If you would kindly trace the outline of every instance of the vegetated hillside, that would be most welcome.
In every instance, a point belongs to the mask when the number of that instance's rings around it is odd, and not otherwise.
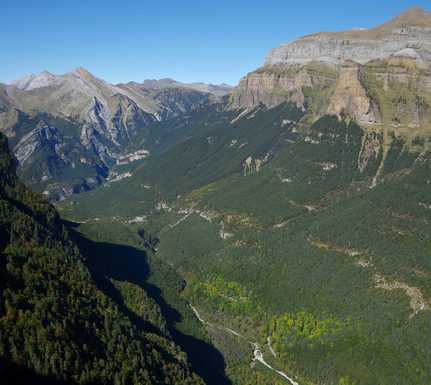
[[[157,208],[157,203],[164,199],[171,200],[203,185],[226,177],[254,173],[272,158],[272,150],[283,143],[292,133],[292,128],[302,115],[301,111],[291,104],[283,104],[269,111],[264,105],[257,107],[243,116],[239,116],[243,110],[229,111],[223,110],[224,105],[216,107],[211,106],[199,112],[199,115],[187,115],[163,124],[163,129],[150,134],[150,146],[156,149],[153,156],[127,171],[127,177],[105,185],[96,191],[89,192],[72,200],[61,206],[61,210],[73,209],[74,205],[80,205],[78,212],[83,214],[82,220],[86,220],[109,213],[127,221],[129,215],[138,215],[137,209],[142,212]],[[246,159],[251,156],[250,165],[246,165]],[[167,134],[158,136],[159,131]]]
[[[325,116],[314,121],[291,104],[282,104],[270,110],[261,105],[252,110],[207,110],[208,116],[178,118],[168,130],[173,134],[157,155],[148,159],[130,173],[129,177],[63,203],[60,208],[63,215],[79,219],[97,229],[99,222],[111,221],[112,226],[127,226],[137,231],[144,229],[157,256],[171,263],[187,280],[184,296],[212,326],[205,324],[214,344],[225,356],[227,373],[235,384],[287,383],[285,378],[256,361],[250,366],[254,351],[248,341],[258,343],[267,363],[303,384],[429,384],[431,353],[428,344],[431,329],[430,244],[430,165],[429,138],[396,135],[386,130],[365,130],[346,117]],[[179,135],[180,127],[185,127],[186,136]],[[225,328],[243,335],[238,337]]]
[[[202,380],[192,372],[186,354],[173,342],[160,309],[144,290],[125,280],[111,280],[109,284],[117,290],[117,296],[106,296],[104,286],[96,286],[88,270],[80,251],[70,238],[68,230],[60,219],[55,209],[35,193],[24,187],[15,175],[16,162],[7,148],[7,139],[0,134],[0,373],[1,382],[5,384],[31,383],[120,384],[201,384]]]
[[[158,240],[141,229],[131,228],[120,223],[109,221],[98,221],[74,226],[73,238],[87,257],[87,264],[96,283],[103,291],[119,304],[121,308],[137,326],[170,337],[186,354],[192,370],[199,374],[208,385],[230,385],[231,383],[225,375],[225,362],[220,352],[211,345],[209,337],[202,326],[196,318],[187,302],[181,294],[185,286],[185,281],[173,268],[153,254],[154,246]],[[157,312],[152,311],[147,302],[141,300],[147,296],[150,303],[156,303]]]

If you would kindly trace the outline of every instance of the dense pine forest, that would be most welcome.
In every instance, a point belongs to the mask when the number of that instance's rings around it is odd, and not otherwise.
[[[0,375],[4,384],[27,383],[69,383],[86,384],[90,383],[137,384],[198,384],[202,381],[191,370],[186,355],[172,341],[159,307],[143,289],[125,281],[110,281],[120,297],[117,302],[104,293],[103,288],[97,286],[88,269],[81,251],[71,239],[70,232],[51,205],[22,185],[15,175],[16,162],[8,150],[5,136],[0,136],[0,166],[1,184],[0,188],[1,226],[0,248],[1,252],[0,352],[1,358]],[[137,256],[142,258],[146,254],[142,253]],[[132,313],[137,320],[127,314]]]
[[[390,134],[366,132],[352,121],[326,116],[312,122],[290,103],[270,109],[260,106],[234,122],[231,113],[207,108],[192,117],[185,116],[153,129],[173,133],[187,121],[188,131],[151,158],[131,167],[132,177],[68,200],[59,205],[62,215],[86,222],[78,227],[90,237],[100,234],[118,233],[123,226],[143,240],[152,255],[172,265],[186,280],[182,296],[197,309],[205,321],[212,343],[225,357],[227,375],[237,384],[284,383],[285,379],[255,361],[250,369],[253,352],[250,343],[258,343],[266,361],[275,368],[291,375],[301,384],[333,383],[346,384],[402,384],[409,382],[426,385],[430,379],[428,336],[430,318],[429,199],[430,157],[422,138],[407,139]],[[382,150],[363,155],[364,148],[375,141]],[[211,116],[203,129],[198,114]],[[229,328],[243,337],[238,337],[223,328]]]

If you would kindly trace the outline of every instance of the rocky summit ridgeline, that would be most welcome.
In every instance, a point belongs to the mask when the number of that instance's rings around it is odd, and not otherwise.
[[[55,75],[46,71],[39,74],[28,74],[8,85],[0,84],[0,129],[7,137],[20,163],[20,176],[29,184],[52,200],[61,199],[65,196],[84,191],[98,186],[104,181],[113,165],[148,154],[148,151],[141,151],[144,144],[143,134],[149,125],[186,113],[228,92],[230,87],[224,84],[219,86],[201,83],[184,84],[170,79],[144,81],[113,85],[95,76],[83,68],[77,68],[62,75]],[[140,151],[136,154],[135,144]]]
[[[307,35],[286,43],[270,51],[262,66],[241,79],[239,86],[234,91],[232,97],[232,105],[251,108],[261,102],[269,106],[274,106],[286,100],[294,101],[298,107],[311,109],[316,115],[331,114],[348,114],[354,117],[359,124],[417,128],[430,125],[430,113],[426,107],[431,103],[430,93],[431,89],[431,13],[419,7],[413,7],[388,22],[371,29],[354,29],[342,32],[324,32]]]
[[[319,61],[332,66],[340,66],[347,60],[351,60],[361,64],[374,60],[392,57],[409,57],[415,59],[420,67],[428,67],[431,62],[431,13],[419,7],[414,7],[385,23],[370,29],[355,28],[344,32],[331,32],[327,31],[303,36],[293,41],[284,43],[280,47],[272,49],[266,59],[264,65],[289,64],[305,64],[311,61]]]

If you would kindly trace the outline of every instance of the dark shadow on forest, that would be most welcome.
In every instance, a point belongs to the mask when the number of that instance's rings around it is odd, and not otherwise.
[[[5,385],[70,385],[71,383],[52,377],[42,375],[37,373],[32,369],[26,367],[17,363],[10,361],[4,357],[0,359],[0,384]]]
[[[3,356],[0,360],[0,384],[3,385],[73,385],[75,382],[68,381],[51,376],[49,376],[38,373],[33,369],[13,361]],[[85,385],[105,385],[101,382],[86,382]]]
[[[157,327],[135,315],[122,304],[120,295],[110,279],[129,282],[138,285],[144,289],[147,293],[158,305],[167,323],[168,330],[173,339],[187,355],[193,371],[200,375],[208,385],[231,385],[230,381],[225,374],[225,362],[221,353],[214,347],[206,341],[187,335],[176,329],[175,324],[181,321],[181,314],[165,301],[159,288],[147,282],[148,275],[150,271],[145,252],[130,246],[99,242],[95,242],[86,238],[77,232],[73,231],[73,237],[85,258],[85,262],[91,273],[94,281],[98,288],[115,301],[119,306],[122,312],[127,315],[137,328],[143,331],[164,335]]]

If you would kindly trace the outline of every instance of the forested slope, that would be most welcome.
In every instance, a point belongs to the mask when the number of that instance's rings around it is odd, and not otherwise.
[[[188,281],[183,295],[213,327],[206,326],[214,344],[225,356],[227,373],[235,384],[283,383],[283,378],[256,362],[250,367],[253,351],[248,343],[223,329],[228,328],[259,344],[266,360],[274,367],[287,373],[301,384],[429,384],[431,353],[428,346],[430,318],[430,166],[429,139],[423,136],[409,137],[385,130],[367,130],[346,117],[324,116],[316,120],[288,103],[270,109],[260,106],[244,112],[208,111],[208,119],[178,118],[168,129],[173,135],[160,142],[161,151],[130,171],[130,177],[63,203],[60,207],[63,215],[86,221],[91,228],[124,226],[145,234],[157,256],[171,264]],[[185,136],[178,133],[185,127]]]
[[[17,179],[15,172],[15,162],[8,149],[6,140],[3,134],[0,138],[0,268],[1,279],[0,316],[0,375],[3,383],[55,383],[61,380],[68,383],[159,384],[201,384],[202,380],[190,370],[186,355],[172,341],[165,329],[165,322],[158,307],[144,291],[128,291],[128,282],[112,282],[124,294],[124,304],[153,328],[137,327],[118,305],[95,285],[79,249],[70,239],[69,232],[60,219],[55,209],[36,194],[24,187]]]

